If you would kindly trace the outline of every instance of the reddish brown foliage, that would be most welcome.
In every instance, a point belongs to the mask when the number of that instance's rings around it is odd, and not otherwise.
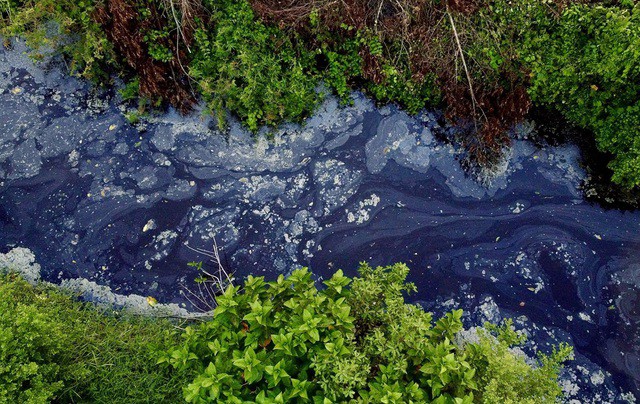
[[[403,0],[398,2],[385,0],[317,0],[313,1],[303,0],[250,0],[252,7],[263,20],[298,29],[305,29],[309,22],[309,17],[313,10],[317,13],[320,23],[329,30],[337,30],[343,24],[359,29],[370,28],[375,29],[386,20],[398,17],[404,18],[410,15],[406,11],[405,7],[412,9],[420,6],[423,2],[419,0]]]
[[[463,141],[469,152],[471,160],[481,165],[491,164],[500,158],[502,149],[510,141],[507,132],[514,124],[523,120],[531,107],[531,102],[525,87],[522,83],[512,83],[512,87],[508,89],[499,84],[480,86],[474,88],[476,104],[475,109],[471,98],[469,86],[459,81],[454,81],[445,85],[445,100],[448,106],[446,113],[449,119],[462,118],[472,120],[475,125],[472,135]]]
[[[384,76],[382,72],[382,68],[380,59],[378,56],[372,55],[370,49],[365,46],[360,50],[359,54],[362,59],[362,66],[363,78],[371,81],[377,84],[381,84],[384,80]]]
[[[288,27],[299,28],[306,26],[310,14],[314,8],[314,2],[310,1],[307,2],[295,0],[257,0],[251,2],[252,7],[261,18],[265,21],[279,25],[282,28]]]
[[[447,0],[447,6],[449,10],[460,13],[465,14],[470,14],[476,11],[483,6],[484,0]]]
[[[186,54],[182,46],[178,50],[175,41],[164,40],[163,45],[170,49],[176,57],[168,63],[157,61],[150,56],[144,39],[145,33],[153,29],[160,30],[167,26],[167,21],[153,1],[149,3],[151,17],[146,19],[141,18],[134,4],[128,0],[107,0],[104,5],[96,10],[95,17],[96,21],[102,25],[106,32],[108,38],[124,61],[132,68],[139,78],[140,88],[140,94],[153,100],[161,99],[168,102],[182,112],[187,112],[195,102],[195,97],[189,87],[188,77],[180,65],[179,60],[187,61]],[[190,34],[184,37],[189,38]]]

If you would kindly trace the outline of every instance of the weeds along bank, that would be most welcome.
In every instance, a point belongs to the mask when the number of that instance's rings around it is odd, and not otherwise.
[[[485,165],[496,161],[508,140],[507,129],[525,117],[533,104],[558,110],[571,122],[594,132],[599,149],[610,154],[609,166],[613,171],[613,181],[630,189],[640,184],[640,142],[636,141],[640,124],[640,5],[631,0],[586,2],[566,0],[458,0],[436,1],[409,0],[287,1],[261,0],[88,0],[80,2],[67,0],[6,0],[2,7],[2,34],[25,36],[32,47],[64,54],[73,73],[107,84],[112,72],[118,72],[129,84],[123,92],[124,98],[139,99],[140,111],[167,103],[186,112],[201,96],[222,126],[229,111],[240,117],[251,130],[285,121],[301,121],[313,112],[323,94],[317,90],[320,81],[348,102],[350,88],[359,88],[381,102],[397,102],[413,113],[426,106],[444,106],[449,120],[467,122],[469,129],[463,140],[473,163]]]
[[[230,286],[218,298],[218,305],[209,320],[190,323],[140,317],[101,310],[45,284],[31,285],[15,274],[0,275],[0,403],[84,402],[171,403],[183,402],[270,403],[298,402],[333,403],[343,402],[436,403],[553,403],[562,395],[557,380],[562,362],[571,357],[571,349],[563,344],[529,364],[522,354],[509,348],[521,344],[524,337],[507,322],[501,326],[487,325],[483,329],[463,330],[460,311],[454,311],[434,322],[431,314],[404,302],[403,294],[416,290],[412,284],[404,283],[409,270],[404,264],[374,268],[362,263],[358,277],[350,279],[338,271],[318,290],[308,270],[297,270],[289,277],[266,283],[263,278],[249,277],[242,286]]]
[[[15,403],[36,404],[53,402],[74,403],[82,402],[107,403],[117,401],[137,403],[150,402],[181,402],[181,387],[188,379],[157,364],[157,350],[180,342],[169,321],[99,310],[92,305],[84,303],[50,285],[41,284],[32,286],[16,274],[0,275],[0,403]]]

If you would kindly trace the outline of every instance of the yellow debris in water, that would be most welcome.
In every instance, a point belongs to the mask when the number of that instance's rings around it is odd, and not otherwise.
[[[18,95],[18,94],[22,93],[22,88],[18,87],[16,87],[11,90],[11,91],[14,95]]]
[[[109,126],[109,130],[112,131],[116,129],[117,127],[117,125],[113,124]]]
[[[146,299],[148,304],[151,306],[155,306],[158,303],[156,298],[152,297],[153,296],[148,296]]]
[[[154,219],[150,219],[144,226],[142,230],[143,232],[147,232],[147,231],[155,229],[156,226],[154,221],[152,220]]]

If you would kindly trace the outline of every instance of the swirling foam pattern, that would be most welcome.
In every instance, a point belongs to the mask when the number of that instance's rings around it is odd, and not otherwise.
[[[568,395],[582,402],[620,402],[623,390],[637,390],[640,379],[640,256],[640,214],[604,209],[584,202],[578,189],[583,174],[577,162],[578,151],[571,146],[537,149],[525,140],[515,141],[510,155],[490,185],[480,185],[464,173],[456,159],[457,149],[435,140],[434,133],[453,129],[439,127],[433,112],[411,118],[394,107],[377,108],[362,95],[354,94],[354,105],[342,108],[331,98],[302,126],[285,126],[272,133],[272,140],[249,134],[233,121],[227,135],[216,131],[212,122],[196,113],[186,118],[171,112],[153,118],[142,133],[126,123],[116,101],[106,95],[94,96],[83,83],[67,77],[55,66],[46,69],[31,65],[18,43],[15,50],[0,52],[0,245],[6,250],[16,246],[31,248],[49,280],[80,277],[111,286],[115,291],[157,296],[162,301],[184,303],[180,285],[195,277],[185,263],[205,259],[188,247],[210,250],[215,239],[223,254],[226,266],[240,275],[252,274],[273,276],[307,264],[322,278],[340,267],[352,272],[360,260],[379,265],[402,261],[412,266],[411,280],[420,287],[415,299],[436,312],[457,305],[468,308],[470,324],[512,315],[532,334],[532,345],[544,350],[551,341],[569,340],[580,352],[564,381]],[[526,135],[527,127],[515,128]]]

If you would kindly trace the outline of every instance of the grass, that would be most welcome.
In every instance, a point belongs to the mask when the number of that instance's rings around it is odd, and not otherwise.
[[[111,310],[100,310],[93,305],[80,302],[73,296],[48,285],[31,286],[16,274],[0,275],[0,403],[38,403],[52,401],[66,403],[113,403],[115,398],[124,403],[174,403],[182,401],[182,389],[185,379],[178,373],[156,364],[159,351],[178,341],[175,325],[167,320],[135,316]]]

